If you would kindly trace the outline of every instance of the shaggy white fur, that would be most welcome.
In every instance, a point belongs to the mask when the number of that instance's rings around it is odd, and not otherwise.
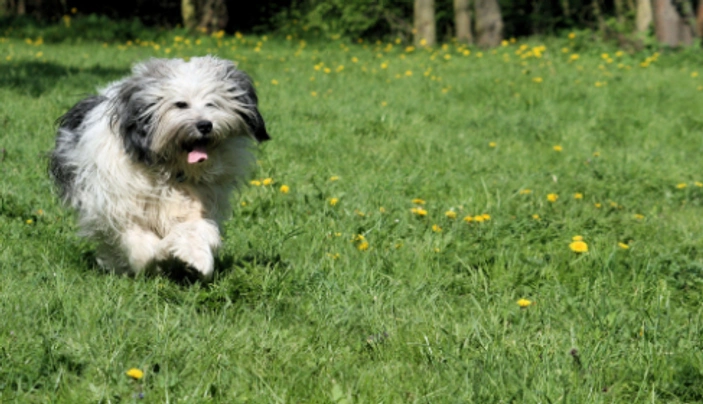
[[[78,211],[81,234],[98,242],[98,262],[105,269],[122,273],[157,272],[180,266],[208,281],[213,275],[215,254],[221,243],[220,227],[231,211],[229,200],[231,192],[247,178],[254,164],[252,149],[255,143],[270,139],[257,106],[258,100],[249,77],[228,61],[209,56],[185,61],[178,59],[153,59],[135,66],[131,76],[109,85],[94,96],[82,100],[60,118],[56,146],[51,156],[50,170],[64,201]]]

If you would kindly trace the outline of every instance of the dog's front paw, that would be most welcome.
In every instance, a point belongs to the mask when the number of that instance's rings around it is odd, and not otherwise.
[[[212,280],[214,269],[214,259],[212,251],[208,246],[196,243],[186,238],[167,238],[162,241],[166,244],[159,259],[159,266],[170,271],[175,271],[184,270],[189,274],[195,275],[202,280],[207,281]]]

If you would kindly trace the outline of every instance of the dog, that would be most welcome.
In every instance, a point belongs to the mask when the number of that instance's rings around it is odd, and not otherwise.
[[[153,273],[182,269],[206,282],[213,279],[216,252],[221,245],[222,222],[231,214],[230,197],[233,191],[245,182],[255,166],[254,150],[259,143],[271,139],[258,108],[258,99],[251,78],[231,62],[212,56],[190,58],[189,62],[181,59],[151,59],[134,66],[131,76],[112,83],[94,95],[80,101],[57,121],[58,127],[55,147],[49,158],[49,170],[63,202],[77,211],[80,234],[97,243],[96,256],[99,266],[109,271],[128,274]]]

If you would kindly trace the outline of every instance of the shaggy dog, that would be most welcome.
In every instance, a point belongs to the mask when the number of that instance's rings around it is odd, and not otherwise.
[[[50,157],[50,171],[64,202],[78,211],[81,234],[97,242],[97,261],[102,268],[120,273],[158,272],[182,267],[204,280],[211,280],[214,269],[214,255],[221,244],[221,224],[231,213],[229,200],[231,192],[246,179],[254,164],[253,148],[255,144],[270,139],[257,106],[257,97],[250,78],[228,61],[209,56],[187,60],[178,59],[153,59],[135,66],[131,76],[111,84],[95,95],[82,100],[59,119],[56,146]]]

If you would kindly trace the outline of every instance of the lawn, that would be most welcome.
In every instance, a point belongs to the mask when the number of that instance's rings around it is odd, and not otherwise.
[[[175,32],[158,41],[49,43],[39,38],[0,38],[0,401],[23,403],[214,402],[293,403],[638,403],[703,401],[703,119],[703,57],[699,50],[626,52],[580,32],[570,37],[511,41],[492,51],[450,43],[434,49],[418,49],[399,43],[265,36],[186,37]],[[130,65],[149,57],[188,57],[210,53],[234,60],[255,79],[262,112],[273,140],[259,148],[257,176],[236,197],[214,283],[192,285],[167,276],[131,278],[102,273],[93,262],[94,246],[76,236],[75,216],[59,203],[47,174],[46,153],[53,147],[55,120],[83,96],[129,73]],[[125,373],[134,367],[144,373],[135,379]]]

